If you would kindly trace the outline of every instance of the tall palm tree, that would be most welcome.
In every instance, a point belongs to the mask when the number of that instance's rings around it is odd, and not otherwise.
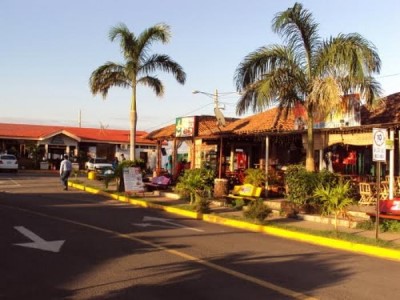
[[[164,87],[161,81],[156,77],[150,75],[158,70],[164,71],[172,74],[179,83],[184,84],[186,79],[186,75],[181,66],[166,55],[155,54],[149,55],[149,49],[153,42],[160,41],[165,44],[169,41],[171,35],[169,26],[165,24],[158,24],[146,29],[138,36],[128,30],[126,25],[122,23],[110,29],[109,36],[111,41],[119,40],[122,53],[125,60],[123,64],[108,62],[93,71],[90,78],[90,86],[92,95],[101,94],[105,99],[110,88],[114,86],[127,88],[131,88],[132,92],[130,108],[130,159],[135,161],[137,115],[136,102],[136,93],[138,84],[142,84],[152,88],[157,96],[162,96],[164,92]]]
[[[237,89],[242,95],[237,104],[236,111],[238,115],[242,115],[250,108],[255,112],[259,112],[274,104],[278,105],[279,115],[283,113],[286,117],[290,110],[298,103],[303,105],[307,113],[307,134],[306,167],[308,171],[314,171],[314,145],[313,126],[315,117],[324,117],[330,112],[336,112],[344,95],[358,93],[368,104],[372,104],[380,95],[381,91],[380,84],[371,76],[375,73],[379,74],[381,62],[375,46],[357,33],[343,34],[322,41],[318,34],[318,25],[314,20],[312,14],[299,3],[295,3],[293,7],[277,14],[272,23],[272,29],[284,39],[284,45],[271,45],[262,47],[247,55],[237,68],[235,74],[235,78]]]

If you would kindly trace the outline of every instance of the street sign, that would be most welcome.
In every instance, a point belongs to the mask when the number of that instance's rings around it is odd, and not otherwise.
[[[386,129],[378,128],[373,128],[373,161],[378,161],[383,162],[381,161],[386,161],[386,145],[387,133]]]

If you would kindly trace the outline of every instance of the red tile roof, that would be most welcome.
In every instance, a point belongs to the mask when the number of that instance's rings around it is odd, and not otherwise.
[[[381,99],[378,105],[372,109],[368,109],[367,107],[363,106],[361,110],[361,119],[362,125],[382,124],[393,123],[400,123],[400,93],[395,93]]]
[[[82,142],[100,142],[122,144],[129,144],[129,130],[108,129],[94,128],[70,127],[60,126],[40,125],[22,124],[0,123],[0,138],[15,138],[31,140],[42,140],[60,133],[63,133],[77,139]],[[143,131],[136,131],[136,142],[142,144],[154,144],[154,142],[146,138],[147,132]]]
[[[224,133],[241,134],[255,134],[260,133],[271,132],[294,131],[295,118],[293,112],[289,112],[288,116],[289,117],[285,118],[283,112],[278,120],[276,120],[278,115],[278,108],[272,108],[268,110],[236,121],[232,123],[227,125],[223,130]]]
[[[206,137],[213,136],[223,131],[225,127],[218,127],[215,116],[197,116],[198,122],[198,133],[197,137]],[[170,139],[175,137],[175,124],[170,125],[153,131],[148,134],[146,138],[155,139],[153,140]],[[225,118],[226,123],[229,124],[237,120],[237,118]]]

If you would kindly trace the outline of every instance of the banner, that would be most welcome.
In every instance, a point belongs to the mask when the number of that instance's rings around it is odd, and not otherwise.
[[[138,167],[130,167],[128,168],[124,168],[123,171],[123,175],[125,190],[127,192],[143,192],[145,188],[143,181],[141,169]]]

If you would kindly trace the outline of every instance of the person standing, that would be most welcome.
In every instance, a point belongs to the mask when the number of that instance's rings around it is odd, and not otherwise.
[[[115,169],[116,171],[116,169],[118,166],[119,162],[117,157],[115,157],[112,163],[114,171]]]
[[[69,155],[64,155],[64,159],[61,161],[60,168],[60,179],[62,184],[64,188],[64,190],[68,190],[68,179],[71,173],[72,169],[72,163],[69,161],[68,156]]]

